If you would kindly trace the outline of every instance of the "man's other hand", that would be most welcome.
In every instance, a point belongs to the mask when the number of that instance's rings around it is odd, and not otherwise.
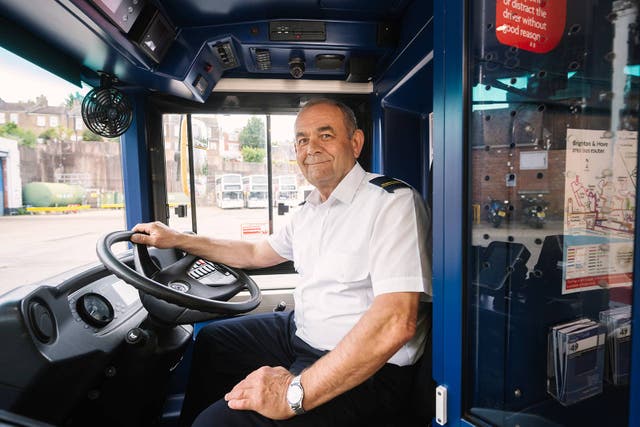
[[[251,373],[243,380],[234,387],[225,397],[229,407],[236,410],[253,410],[268,418],[276,420],[281,420],[291,418],[294,414],[286,400],[286,395],[288,387],[294,377],[289,371],[282,367],[261,367]]]

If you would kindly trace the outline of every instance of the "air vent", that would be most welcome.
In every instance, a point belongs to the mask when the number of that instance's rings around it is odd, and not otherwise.
[[[53,314],[47,305],[43,302],[39,300],[34,300],[29,302],[28,309],[28,314],[34,334],[38,340],[46,344],[52,342],[56,333],[56,328]]]
[[[337,70],[342,68],[344,64],[345,56],[340,54],[317,54],[315,60],[316,68],[324,70]]]
[[[229,69],[238,66],[238,61],[235,54],[230,42],[224,42],[216,44],[212,47],[221,64],[224,69]]]
[[[254,55],[257,68],[260,71],[266,71],[271,69],[272,65],[270,51],[267,49],[254,49]]]

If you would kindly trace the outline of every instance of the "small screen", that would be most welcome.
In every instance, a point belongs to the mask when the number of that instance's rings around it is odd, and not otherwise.
[[[116,13],[118,9],[122,2],[122,0],[100,0],[111,12]]]
[[[113,288],[127,306],[135,302],[139,299],[139,295],[137,290],[132,286],[122,281],[117,281],[119,282],[114,283]]]

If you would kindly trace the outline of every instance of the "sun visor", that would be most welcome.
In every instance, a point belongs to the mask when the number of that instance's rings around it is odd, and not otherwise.
[[[23,28],[8,20],[0,15],[0,46],[44,69],[69,82],[81,88],[81,73],[82,67],[75,59],[61,51],[51,44],[27,31]]]

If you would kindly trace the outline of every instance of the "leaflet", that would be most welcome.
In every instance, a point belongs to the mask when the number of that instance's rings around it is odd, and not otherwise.
[[[548,339],[548,371],[547,391],[564,405],[569,405],[588,398],[602,392],[604,367],[605,327],[599,323],[588,319],[579,319],[579,320],[557,325],[550,329]]]
[[[630,361],[631,337],[631,306],[627,305],[600,312],[600,317],[601,323],[605,326],[607,335],[606,342],[605,378],[609,382],[615,385],[623,385],[629,383]]]

